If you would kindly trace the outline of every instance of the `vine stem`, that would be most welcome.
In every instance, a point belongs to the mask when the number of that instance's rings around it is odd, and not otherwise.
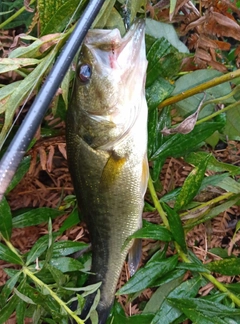
[[[209,81],[203,83],[195,87],[180,93],[161,102],[158,108],[161,109],[166,106],[173,104],[196,94],[204,91],[212,87],[231,80],[240,76],[240,69],[237,70],[232,72],[230,72],[219,77],[217,77]]]
[[[84,321],[79,318],[63,301],[59,298],[55,292],[54,292],[45,284],[32,273],[27,267],[23,267],[23,273],[32,279],[35,284],[36,284],[43,289],[48,291],[48,292],[56,301],[67,313],[69,315],[79,324],[84,324]]]
[[[214,277],[211,274],[207,273],[202,273],[202,275],[221,291],[225,293],[239,308],[240,306],[240,300],[237,296],[232,293],[221,283]],[[159,201],[152,181],[151,177],[149,177],[148,186],[154,205],[162,219],[164,224],[167,228],[169,228],[169,224],[165,213]],[[175,242],[174,242],[176,250],[179,255],[183,261],[187,263],[191,263],[191,261],[187,256],[182,250],[180,246]]]
[[[19,16],[20,14],[26,10],[26,8],[24,5],[23,7],[19,9],[16,13],[11,16],[1,24],[0,25],[0,29],[1,29],[7,25],[9,23]],[[29,5],[33,4],[36,0],[31,0],[31,3],[30,1]]]

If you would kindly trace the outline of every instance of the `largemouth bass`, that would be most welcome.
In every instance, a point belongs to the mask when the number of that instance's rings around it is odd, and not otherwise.
[[[92,260],[91,275],[87,284],[102,282],[100,289],[101,296],[97,309],[100,324],[105,323],[114,299],[115,290],[124,261],[129,250],[128,262],[131,275],[136,271],[141,253],[141,244],[137,242],[130,242],[123,250],[123,244],[128,237],[141,227],[144,200],[148,179],[148,165],[146,153],[147,145],[147,107],[145,97],[145,77],[147,65],[145,50],[145,41],[144,36],[145,24],[143,20],[137,20],[122,39],[118,29],[110,30],[89,30],[81,49],[77,70],[72,102],[68,110],[66,126],[67,152],[70,171],[79,207],[89,230],[92,243]],[[94,299],[94,295],[90,295],[86,303],[83,317],[88,311]]]

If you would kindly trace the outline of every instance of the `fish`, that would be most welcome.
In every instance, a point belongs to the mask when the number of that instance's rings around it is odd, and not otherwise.
[[[147,105],[145,97],[145,83],[147,64],[145,49],[145,23],[144,19],[137,19],[123,37],[117,28],[111,30],[95,29],[89,30],[81,48],[76,69],[76,78],[71,103],[68,109],[66,121],[66,136],[68,164],[79,208],[89,231],[92,248],[92,259],[91,272],[87,284],[101,282],[100,291],[100,300],[96,309],[98,316],[98,324],[104,324],[108,318],[114,300],[117,283],[125,260],[128,253],[128,264],[130,275],[134,274],[138,266],[141,256],[141,240],[132,240],[125,246],[126,239],[142,226],[142,215],[144,203],[144,197],[147,187],[149,172],[147,156]],[[87,297],[81,318],[88,314],[96,294],[92,294]],[[76,303],[73,308],[76,309]]]

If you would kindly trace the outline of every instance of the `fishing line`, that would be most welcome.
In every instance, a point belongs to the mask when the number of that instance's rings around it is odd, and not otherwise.
[[[27,148],[35,134],[58,88],[64,77],[88,30],[91,26],[94,20],[102,6],[105,0],[90,0],[75,28],[66,43],[44,83],[36,97],[32,105],[5,153],[0,162],[0,201],[14,175],[17,168],[26,151]]]
[[[40,77],[36,79],[31,88],[28,95],[27,96],[18,112],[9,129],[3,141],[3,143],[1,143],[1,147],[3,146],[5,142],[8,137],[21,114],[31,96],[37,84],[41,78],[41,76],[38,76]],[[78,5],[70,19],[63,31],[62,34],[64,34],[71,23],[72,23],[74,15],[75,15],[83,1],[84,0],[81,0]],[[54,48],[56,48],[62,39],[60,38],[55,45]]]

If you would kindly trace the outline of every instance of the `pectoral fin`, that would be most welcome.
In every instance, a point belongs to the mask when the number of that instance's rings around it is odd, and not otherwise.
[[[103,170],[100,183],[100,189],[109,189],[116,181],[121,173],[123,167],[126,161],[126,157],[120,157],[113,151],[110,156]]]
[[[142,196],[144,199],[144,195],[145,195],[148,183],[149,173],[149,169],[147,157],[146,155],[143,160],[142,167],[142,171],[141,186],[141,190]]]
[[[142,240],[140,239],[135,239],[132,246],[129,251],[128,258],[128,265],[130,276],[133,276],[137,269],[139,265],[141,259],[142,249]]]

